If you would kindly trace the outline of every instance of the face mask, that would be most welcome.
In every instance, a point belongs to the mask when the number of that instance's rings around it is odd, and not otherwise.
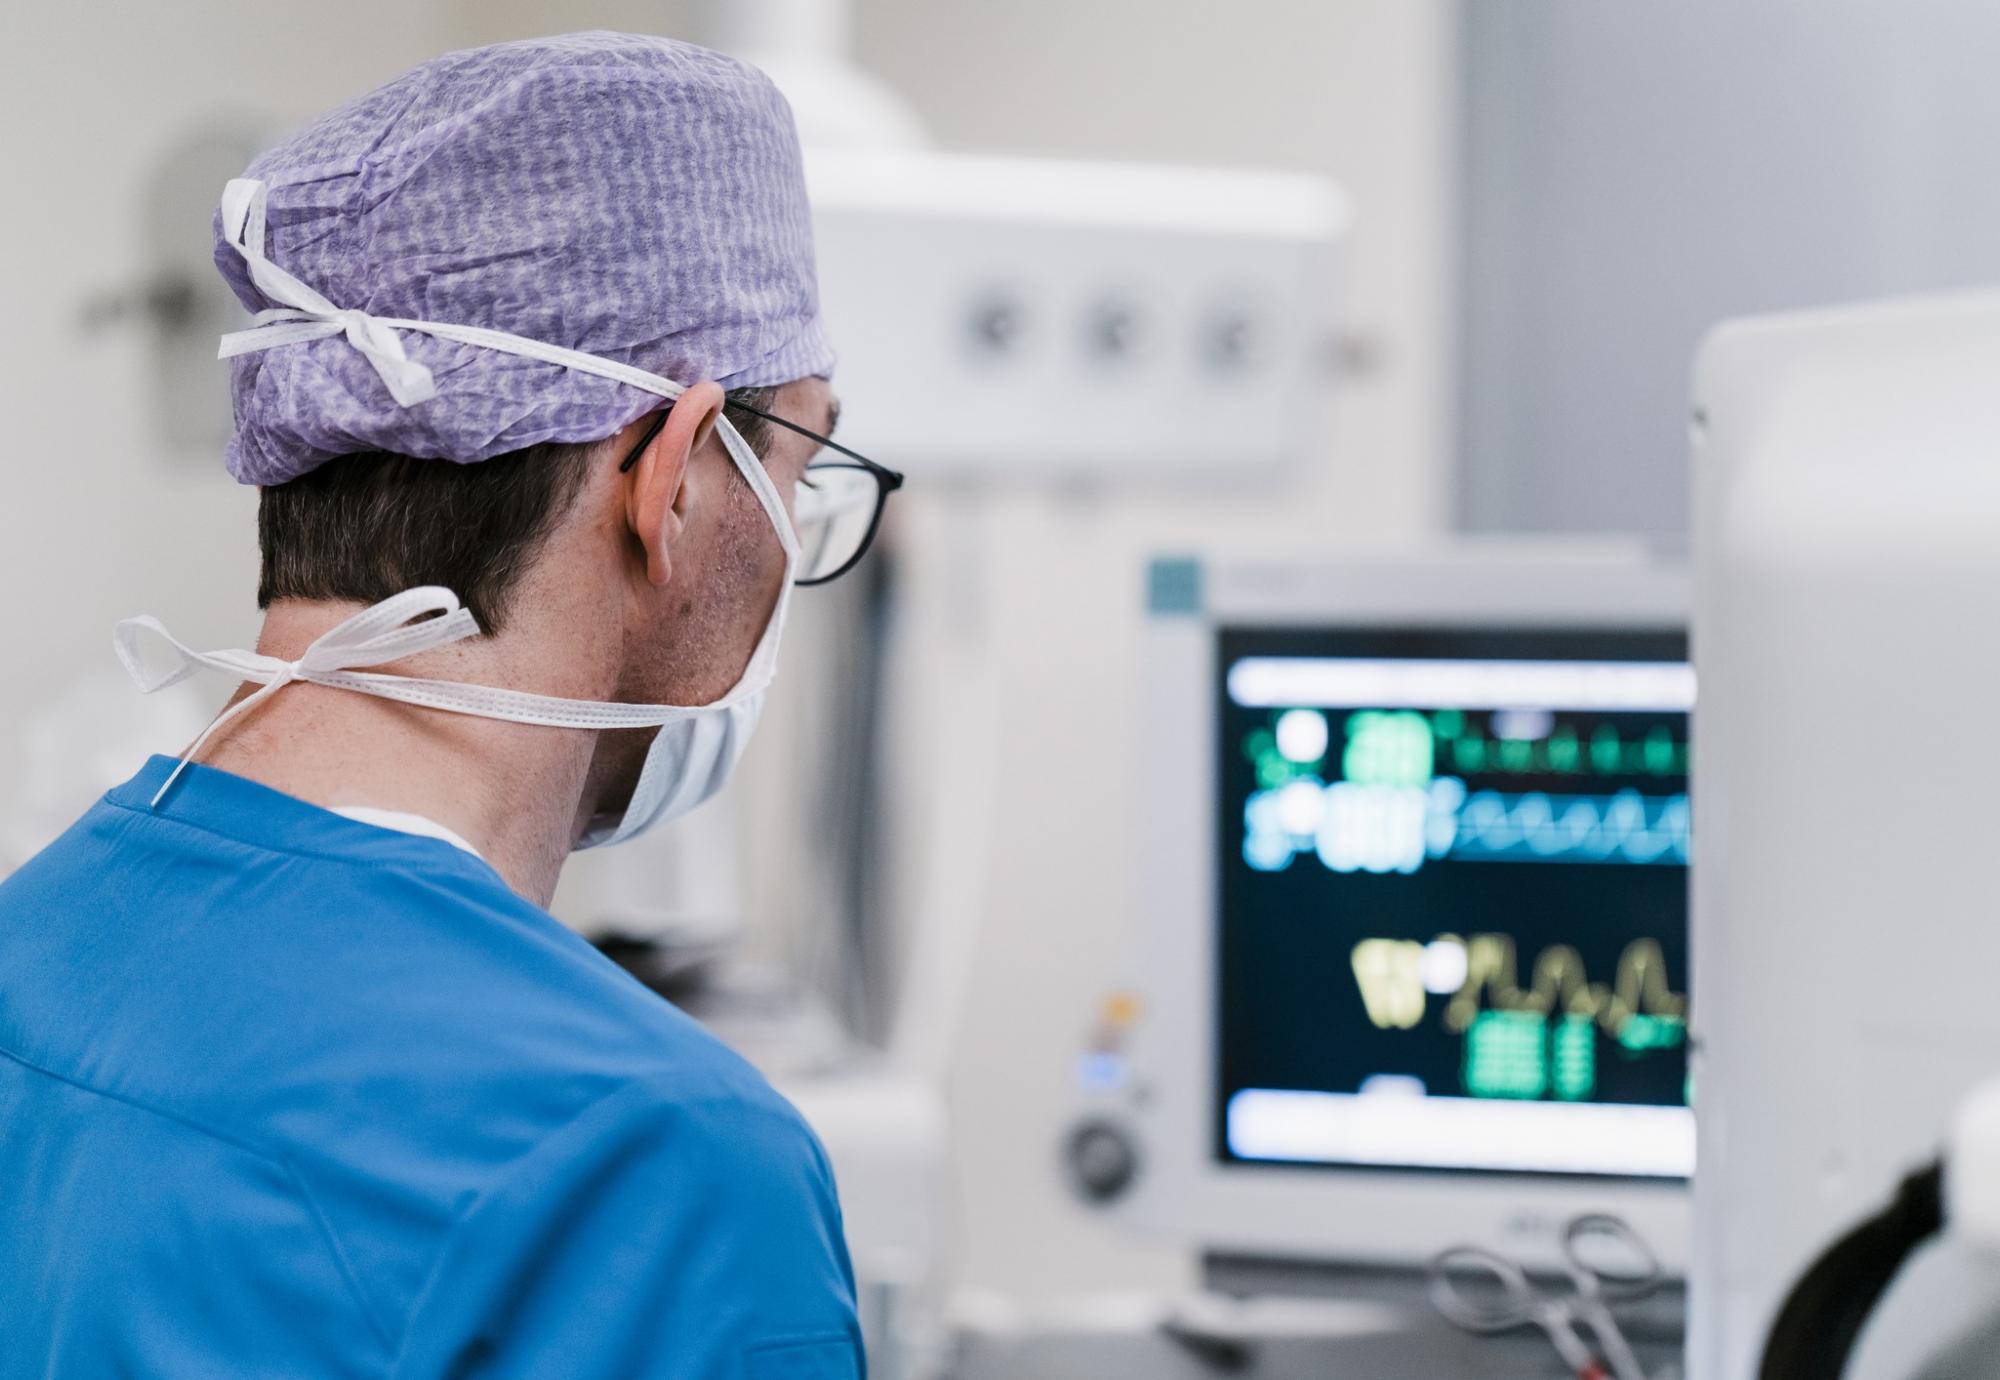
[[[762,635],[739,681],[719,699],[705,706],[639,705],[565,699],[455,682],[361,671],[478,634],[477,623],[449,589],[423,586],[386,599],[329,630],[292,662],[240,649],[198,653],[180,643],[152,616],[121,621],[114,630],[114,650],[143,693],[165,688],[205,668],[264,686],[211,721],[152,799],[155,806],[219,728],[294,681],[304,681],[448,711],[521,723],[598,730],[658,727],[630,801],[621,813],[592,820],[578,848],[623,842],[710,799],[726,782],[751,736],[772,678],[798,560],[798,542],[782,501],[760,460],[725,416],[717,420],[717,435],[776,531],[785,555],[784,581]],[[263,256],[263,184],[243,178],[230,183],[221,207],[226,230],[265,296],[291,305],[258,313],[255,327],[223,337],[221,358],[341,333],[368,358],[398,402],[406,406],[437,396],[429,370],[406,357],[394,330],[415,330],[608,377],[672,400],[685,390],[678,383],[620,363],[496,331],[401,319],[385,320],[335,306]],[[153,632],[171,648],[175,660],[163,669],[148,667],[138,653],[137,636]]]

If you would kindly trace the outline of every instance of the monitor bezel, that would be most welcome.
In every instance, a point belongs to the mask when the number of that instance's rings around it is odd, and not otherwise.
[[[1148,812],[1144,931],[1147,1013],[1135,1039],[1136,1117],[1145,1160],[1125,1210],[1141,1225],[1208,1252],[1325,1262],[1415,1265],[1452,1245],[1475,1241],[1553,1262],[1560,1225],[1580,1211],[1619,1212],[1643,1234],[1671,1273],[1684,1269],[1689,1234],[1686,1182],[1509,1173],[1230,1162],[1215,1158],[1217,867],[1215,818],[1217,636],[1224,627],[1361,629],[1418,628],[1542,631],[1628,630],[1686,633],[1689,587],[1686,569],[1631,550],[1478,544],[1419,555],[1294,565],[1279,563],[1156,562],[1145,643],[1147,741],[1172,748],[1149,753],[1143,787]]]

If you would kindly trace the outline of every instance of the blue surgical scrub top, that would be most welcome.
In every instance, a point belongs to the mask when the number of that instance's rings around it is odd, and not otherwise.
[[[147,804],[173,763],[158,757],[0,886],[0,1377],[651,1377],[804,1380],[858,1376],[862,1365],[851,1278],[828,1160],[798,1114],[744,1062],[452,844],[354,822],[227,773],[190,766],[156,811]]]

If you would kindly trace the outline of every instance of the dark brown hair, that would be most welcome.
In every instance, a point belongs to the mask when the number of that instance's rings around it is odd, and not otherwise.
[[[503,627],[514,594],[542,544],[580,494],[593,463],[617,464],[601,442],[544,443],[471,465],[371,452],[338,457],[299,478],[261,490],[258,517],[260,557],[259,608],[281,599],[335,600],[369,604],[422,584],[451,588],[489,634]],[[765,455],[770,433],[760,418],[732,409],[731,419],[759,456]],[[770,389],[743,389],[730,392],[729,400],[769,409]]]

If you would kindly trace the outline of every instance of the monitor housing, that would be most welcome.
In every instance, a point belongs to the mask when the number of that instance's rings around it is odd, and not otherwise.
[[[1983,727],[2000,666],[1994,611],[2000,600],[2000,292],[1987,290],[1738,320],[1716,327],[1695,358],[1693,406],[1697,649],[1705,701],[1696,761],[1703,834],[1694,900],[1704,1166],[1694,1194],[1696,1252],[1689,1274],[1688,1373],[1707,1376],[1751,1375],[1787,1293],[1829,1243],[1890,1200],[1898,1183],[1945,1144],[1962,1099],[2000,1071],[2000,1006],[1991,999],[2000,953],[1986,832],[2000,745]],[[1960,1337],[1992,1354],[1993,1270],[1956,1223],[1870,1324],[1851,1375],[1944,1374],[1938,1339]]]
[[[1677,1274],[1685,1265],[1694,1132],[1687,1096],[1686,768],[1693,679],[1686,658],[1687,577],[1634,552],[1478,544],[1419,557],[1298,566],[1157,561],[1150,572],[1146,712],[1145,1014],[1137,1029],[1128,1109],[1141,1167],[1121,1209],[1142,1225],[1214,1255],[1331,1263],[1420,1264],[1446,1246],[1475,1241],[1551,1261],[1561,1223],[1582,1210],[1624,1215]]]

